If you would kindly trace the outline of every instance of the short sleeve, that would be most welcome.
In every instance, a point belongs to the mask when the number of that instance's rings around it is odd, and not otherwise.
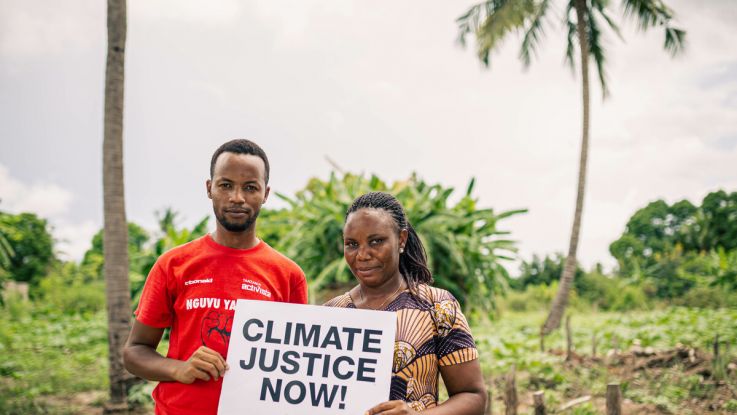
[[[444,366],[467,362],[478,358],[478,353],[467,320],[463,314],[459,302],[448,293],[447,297],[435,301],[433,305],[433,315],[438,332],[438,336],[436,340],[436,353],[439,365]]]
[[[298,268],[294,275],[292,279],[291,284],[290,294],[288,302],[295,304],[307,304],[308,298],[306,278],[302,270]]]
[[[173,319],[173,308],[172,299],[169,293],[168,284],[168,275],[157,262],[152,268],[146,280],[142,294],[137,308],[135,312],[136,319],[140,322],[149,326],[160,328],[171,327]]]

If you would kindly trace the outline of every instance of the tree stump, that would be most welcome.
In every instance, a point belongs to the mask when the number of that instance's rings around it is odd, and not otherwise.
[[[622,413],[621,409],[622,401],[621,391],[619,383],[611,383],[607,385],[606,402],[606,415],[621,415]]]
[[[546,415],[546,410],[544,400],[544,391],[538,391],[533,393],[534,415]]]
[[[505,375],[505,415],[517,415],[518,400],[516,386],[516,368],[513,364],[511,371]]]

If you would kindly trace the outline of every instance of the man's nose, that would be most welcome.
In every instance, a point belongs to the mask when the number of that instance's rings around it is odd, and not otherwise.
[[[231,194],[231,198],[230,198],[232,203],[241,204],[245,203],[245,193],[242,189],[236,188]]]

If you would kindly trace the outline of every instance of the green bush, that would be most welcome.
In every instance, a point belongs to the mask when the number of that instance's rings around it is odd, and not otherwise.
[[[384,191],[393,194],[402,204],[410,222],[423,242],[436,286],[448,290],[459,300],[469,318],[486,315],[493,309],[496,295],[502,291],[508,280],[507,271],[502,264],[516,254],[515,242],[507,238],[509,233],[499,229],[499,222],[510,216],[525,212],[521,210],[498,212],[488,208],[481,208],[473,195],[474,179],[455,203],[450,197],[454,190],[438,184],[429,184],[414,175],[407,180],[394,182],[391,186],[375,176],[344,174],[341,178],[332,173],[327,182],[313,177],[293,198],[277,195],[289,204],[288,209],[263,214],[270,219],[259,224],[259,231],[268,241],[278,240],[276,247],[300,265],[306,274],[314,298],[314,291],[325,288],[332,289],[354,284],[355,280],[343,259],[342,230],[345,214],[354,198],[371,191]]]
[[[715,287],[700,286],[692,289],[679,298],[677,298],[672,301],[674,305],[701,308],[737,308],[737,292],[724,290],[723,288]]]
[[[500,311],[526,312],[533,311],[547,310],[552,302],[557,292],[558,286],[558,282],[554,282],[550,285],[529,285],[522,291],[511,290],[505,293],[504,297],[500,302]],[[578,295],[575,291],[571,291],[569,299],[569,304],[575,308],[583,305]]]
[[[50,273],[40,281],[39,292],[43,307],[48,310],[67,314],[84,313],[92,313],[103,310],[105,306],[105,296],[104,283],[93,273],[86,272],[85,267],[72,263],[64,263],[54,267]]]

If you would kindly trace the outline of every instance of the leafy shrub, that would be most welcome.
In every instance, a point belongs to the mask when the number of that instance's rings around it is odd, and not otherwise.
[[[93,313],[105,309],[105,301],[104,283],[93,273],[83,267],[73,263],[64,263],[56,266],[49,274],[40,281],[39,288],[40,300],[43,304],[43,308],[48,310],[67,314],[82,313]]]
[[[333,173],[327,181],[314,178],[292,198],[277,195],[290,204],[288,209],[264,214],[270,219],[259,223],[259,234],[270,240],[279,239],[276,247],[298,263],[304,270],[312,291],[354,283],[354,279],[343,259],[342,229],[346,211],[357,196],[372,191],[385,191],[393,194],[402,204],[410,222],[420,237],[427,252],[429,265],[435,279],[435,285],[448,290],[458,299],[470,317],[487,314],[494,306],[495,295],[506,285],[508,274],[502,263],[516,253],[515,242],[505,238],[508,232],[498,230],[498,222],[525,210],[497,212],[489,208],[480,208],[473,196],[474,179],[470,182],[465,192],[456,203],[451,203],[450,197],[454,190],[438,184],[428,184],[414,175],[408,180],[396,182],[390,186],[374,175],[369,178],[348,173],[339,178]]]
[[[511,290],[506,292],[503,298],[500,302],[500,310],[505,311],[522,312],[547,310],[556,294],[558,287],[558,282],[556,281],[549,285],[529,285],[522,291]],[[569,303],[574,309],[583,305],[578,294],[574,291],[571,291],[569,299]]]
[[[673,304],[687,307],[708,308],[725,308],[723,307],[737,308],[737,292],[731,291],[726,291],[722,288],[705,286],[700,286],[692,289],[679,298],[673,299]]]

